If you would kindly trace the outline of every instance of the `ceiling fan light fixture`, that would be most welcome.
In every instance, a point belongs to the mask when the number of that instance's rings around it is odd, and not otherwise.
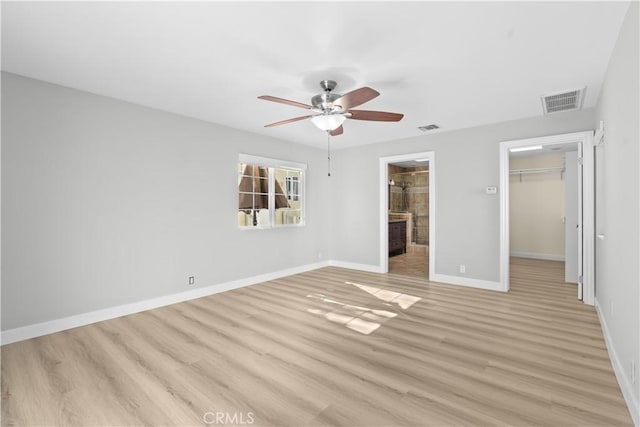
[[[324,131],[331,131],[336,129],[341,126],[346,119],[346,116],[339,114],[324,114],[320,115],[312,116],[311,120],[315,126]]]

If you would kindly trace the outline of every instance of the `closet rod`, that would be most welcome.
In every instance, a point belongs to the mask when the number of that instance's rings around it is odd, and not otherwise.
[[[510,175],[519,175],[520,182],[522,182],[522,175],[532,174],[547,173],[556,172],[560,172],[560,179],[562,180],[564,179],[565,167],[551,167],[549,168],[535,168],[527,169],[511,170],[509,171]]]
[[[563,167],[553,167],[549,168],[537,168],[525,169],[511,170],[509,171],[510,175],[527,174],[541,173],[556,172],[561,172],[561,173],[565,172],[565,168]]]

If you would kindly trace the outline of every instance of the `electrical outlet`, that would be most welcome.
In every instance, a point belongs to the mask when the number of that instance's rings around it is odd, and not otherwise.
[[[195,277],[193,276],[189,276],[188,280],[188,284],[190,285],[194,285],[195,283]]]
[[[462,264],[459,267],[459,272],[464,274],[465,272],[466,274],[466,266]]]

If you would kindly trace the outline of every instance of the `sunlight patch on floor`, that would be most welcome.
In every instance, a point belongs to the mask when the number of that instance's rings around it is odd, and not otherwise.
[[[306,297],[319,300],[329,305],[329,309],[325,310],[313,308],[308,308],[307,312],[320,316],[322,316],[331,322],[341,324],[357,332],[368,335],[378,329],[382,323],[389,319],[397,316],[397,313],[384,310],[376,310],[365,307],[346,304],[326,297],[320,294],[313,294]]]
[[[324,318],[334,323],[341,324],[353,330],[366,335],[370,334],[376,330],[386,321],[399,315],[391,311],[371,309],[367,307],[353,305],[340,302],[321,294],[310,294],[306,297],[318,300],[327,305],[326,309],[312,308],[308,308],[307,312]],[[364,285],[352,282],[345,282],[346,284],[355,286],[373,296],[387,306],[391,307],[395,304],[403,310],[408,309],[423,298],[388,290],[376,287]]]
[[[383,301],[396,304],[401,308],[405,310],[412,306],[414,304],[421,300],[420,297],[404,294],[375,287],[349,282],[344,283],[355,286]]]

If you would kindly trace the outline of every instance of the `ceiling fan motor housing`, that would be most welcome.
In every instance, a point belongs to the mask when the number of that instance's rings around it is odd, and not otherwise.
[[[314,107],[319,109],[326,113],[341,111],[341,107],[333,105],[333,102],[340,98],[342,96],[331,91],[338,85],[335,81],[331,80],[322,80],[320,83],[321,88],[324,90],[324,93],[316,95],[312,97],[311,102]]]
[[[329,112],[335,109],[339,109],[338,106],[334,106],[332,103],[341,97],[339,94],[329,92],[325,92],[325,93],[314,96],[311,101],[312,105],[316,108],[326,112],[329,111]]]

